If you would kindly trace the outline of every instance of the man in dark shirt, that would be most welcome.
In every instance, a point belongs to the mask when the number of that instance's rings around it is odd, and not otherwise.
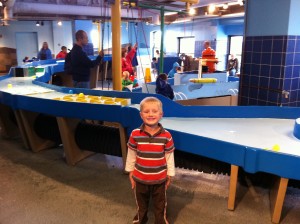
[[[90,68],[93,68],[94,66],[99,64],[103,56],[103,52],[101,51],[97,57],[95,61],[91,60],[83,50],[83,46],[87,45],[88,43],[88,37],[86,32],[82,30],[78,30],[75,35],[76,41],[70,53],[71,53],[71,69],[74,87],[77,88],[90,88]]]

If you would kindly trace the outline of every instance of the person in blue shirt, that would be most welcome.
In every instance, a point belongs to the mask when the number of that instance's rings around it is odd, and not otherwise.
[[[168,74],[168,78],[174,78],[175,73],[179,72],[177,71],[180,70],[180,66],[178,62],[174,62],[173,67],[169,72]]]
[[[37,58],[40,60],[45,60],[52,59],[52,53],[48,46],[48,43],[47,42],[43,42],[43,46],[42,47],[38,53]]]
[[[174,98],[174,92],[171,86],[167,81],[167,74],[163,73],[162,73],[157,77],[156,82],[156,90],[155,90],[157,94],[160,94],[165,96],[171,99],[172,101]]]

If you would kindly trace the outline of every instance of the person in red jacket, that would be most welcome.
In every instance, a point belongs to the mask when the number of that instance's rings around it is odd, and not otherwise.
[[[56,59],[65,59],[65,58],[67,54],[67,47],[66,46],[62,46],[61,49],[61,51],[56,55]]]
[[[216,52],[210,47],[210,43],[209,41],[205,41],[204,44],[204,48],[205,48],[202,52],[202,59],[207,59],[206,64],[208,67],[208,72],[211,73],[215,72],[215,65],[218,61],[216,57]]]
[[[121,55],[122,74],[122,78],[124,78],[129,72],[129,79],[134,82],[134,87],[138,86],[137,80],[136,79],[136,75],[133,67],[132,64],[133,57],[135,56],[137,47],[137,44],[135,44],[128,53],[128,48],[122,48]]]

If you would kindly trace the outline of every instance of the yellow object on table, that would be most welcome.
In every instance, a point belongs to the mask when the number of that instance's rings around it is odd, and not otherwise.
[[[189,79],[190,82],[195,83],[216,83],[217,81],[217,79],[215,78],[193,78]]]

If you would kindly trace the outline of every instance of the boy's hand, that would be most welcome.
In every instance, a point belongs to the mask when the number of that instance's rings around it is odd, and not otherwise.
[[[167,176],[166,185],[166,190],[167,190],[169,186],[171,181],[171,177],[169,176]]]
[[[133,176],[133,172],[130,172],[129,175],[129,177],[131,184],[132,189],[136,188],[135,187],[135,181],[132,176]]]

